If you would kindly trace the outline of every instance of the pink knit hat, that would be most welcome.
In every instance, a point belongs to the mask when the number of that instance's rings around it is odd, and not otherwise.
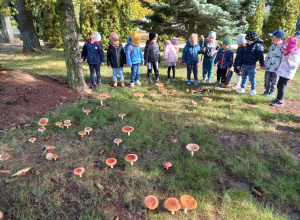
[[[282,45],[282,49],[285,50],[289,51],[290,52],[294,52],[298,50],[297,48],[297,44],[298,42],[296,38],[294,37],[290,38],[288,38]]]

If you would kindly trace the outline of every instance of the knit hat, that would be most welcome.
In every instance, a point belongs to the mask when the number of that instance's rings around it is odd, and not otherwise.
[[[138,40],[139,42],[141,38],[141,35],[138,33],[139,32],[133,31],[131,37],[131,42],[134,46],[138,46],[139,44]]]
[[[283,40],[285,35],[284,32],[285,31],[280,30],[276,30],[275,32],[267,34],[271,37],[275,37],[279,38]]]
[[[248,32],[245,38],[246,39],[250,41],[256,41],[258,37],[258,35],[256,31],[252,30],[253,31]]]
[[[174,45],[178,45],[179,43],[178,44],[178,40],[175,36],[171,41],[172,44]]]
[[[296,38],[294,37],[290,38],[288,38],[282,45],[282,49],[285,50],[289,51],[290,52],[296,52],[294,51],[298,50],[297,45],[298,42]]]
[[[237,44],[245,44],[246,43],[245,36],[246,38],[246,34],[239,34],[236,39]]]
[[[208,35],[208,38],[212,36],[212,38],[213,36],[215,40],[216,38],[216,32],[212,31],[210,31]]]
[[[198,40],[198,34],[194,33],[192,34],[191,34],[190,38],[190,42],[191,46],[195,46],[197,44]]]
[[[232,43],[232,39],[230,37],[226,37],[223,42],[223,44],[225,44],[229,46],[230,47]]]
[[[156,32],[150,32],[149,35],[149,41],[152,41],[155,37],[159,37],[158,36]]]
[[[96,34],[97,32],[96,37],[96,41],[99,41],[100,43],[101,39],[101,36],[97,31]]]

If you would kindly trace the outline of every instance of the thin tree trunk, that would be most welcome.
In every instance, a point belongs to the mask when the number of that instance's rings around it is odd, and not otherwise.
[[[23,49],[31,52],[35,52],[35,51],[39,52],[42,50],[37,34],[36,34],[33,22],[32,12],[27,10],[25,0],[18,0],[17,11],[18,9],[17,20],[19,25],[19,29],[22,37],[23,43]],[[28,4],[31,4],[29,0],[27,0]]]
[[[8,43],[14,43],[14,37],[11,24],[10,18],[9,16],[1,15],[0,16],[2,24],[2,32],[4,36],[4,41]]]
[[[80,50],[78,42],[78,38],[76,29],[74,12],[74,8],[72,0],[57,0],[57,8],[60,24],[60,29],[62,34],[64,49],[67,68],[68,83],[70,88],[78,90],[82,90],[86,88],[86,85],[84,79],[82,66],[81,61]]]

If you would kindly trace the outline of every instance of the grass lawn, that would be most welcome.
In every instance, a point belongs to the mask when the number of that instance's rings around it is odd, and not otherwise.
[[[112,71],[105,66],[101,68],[103,86],[92,93],[84,96],[76,103],[59,106],[51,113],[45,115],[49,120],[49,125],[43,134],[37,131],[38,125],[0,134],[0,151],[5,148],[15,148],[12,159],[0,161],[0,165],[9,168],[13,173],[25,167],[32,167],[41,174],[22,176],[10,184],[0,183],[0,211],[4,212],[8,218],[17,219],[114,219],[118,216],[122,219],[259,219],[298,219],[300,211],[300,169],[299,165],[300,141],[299,112],[281,112],[268,105],[272,99],[262,96],[264,71],[257,71],[257,95],[251,98],[247,94],[239,95],[229,88],[219,90],[210,84],[186,85],[186,69],[180,65],[176,66],[176,82],[166,82],[167,68],[166,63],[162,62],[159,67],[160,71],[160,80],[168,90],[168,95],[157,92],[153,99],[150,95],[149,90],[158,90],[156,85],[147,86],[146,66],[141,68],[141,81],[143,85],[132,88],[112,88],[106,84],[112,83]],[[66,78],[66,68],[62,50],[47,50],[39,54],[19,54],[14,46],[8,49],[0,45],[1,50],[10,52],[0,54],[1,63],[6,68],[17,69],[58,78]],[[189,211],[187,215],[181,210],[173,215],[163,207],[164,201],[170,197],[180,198],[184,194],[190,195],[198,201],[198,208]],[[288,86],[286,92],[286,99],[299,102],[300,96],[298,87],[300,78],[300,70],[295,78]],[[45,146],[57,146],[55,151],[59,156],[58,161],[47,161],[41,154]],[[146,209],[142,200],[149,195],[155,195],[160,203],[158,209],[151,211]],[[190,143],[196,143],[201,147],[192,158],[185,146]],[[69,129],[60,129],[53,124],[58,121],[63,121],[70,118],[72,125]],[[106,92],[112,97],[104,101],[105,106],[101,107],[96,95]],[[138,155],[138,159],[132,167],[125,159],[125,155],[132,153]],[[80,139],[77,133],[86,127],[92,127],[94,131]],[[185,90],[208,86],[211,90],[193,94]],[[81,178],[72,174],[76,167],[85,167],[85,172]],[[119,160],[112,170],[104,161],[111,157]],[[121,130],[125,126],[131,126],[135,129],[129,136]],[[83,65],[86,81],[90,81],[87,63]],[[125,67],[125,82],[129,83],[130,69]],[[162,165],[167,160],[174,165],[167,171]],[[145,94],[144,99],[137,99],[133,95],[137,91]],[[251,192],[252,186],[263,194],[259,198]],[[287,131],[278,131],[278,124],[291,128]],[[119,147],[112,141],[116,138],[122,138],[122,142]],[[92,111],[88,116],[81,111],[83,107]],[[31,137],[36,137],[37,141],[33,144],[27,141]],[[203,97],[213,98],[212,102],[204,102]],[[123,121],[117,114],[126,113]],[[193,107],[192,100],[196,100],[199,106]],[[170,89],[177,89],[174,95],[170,94]],[[51,138],[47,142],[43,139],[50,134]],[[171,143],[172,139],[178,139],[177,144]],[[1,180],[7,180],[8,176],[2,175]],[[245,91],[250,92],[249,81]],[[40,118],[33,118],[33,122],[37,123]],[[231,102],[237,105],[229,108]],[[203,71],[199,70],[199,80]],[[217,79],[214,71],[213,80]]]

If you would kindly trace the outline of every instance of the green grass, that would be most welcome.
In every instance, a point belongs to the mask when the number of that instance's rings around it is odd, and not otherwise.
[[[0,201],[0,208],[8,217],[20,219],[73,219],[75,215],[80,219],[113,219],[118,216],[122,219],[175,219],[163,206],[163,202],[171,196],[179,199],[181,195],[188,194],[194,197],[198,203],[198,207],[194,210],[189,211],[188,219],[295,219],[300,209],[300,178],[299,157],[288,148],[299,141],[299,115],[272,112],[268,106],[270,98],[260,96],[237,95],[234,91],[213,89],[209,93],[197,94],[186,93],[185,88],[194,89],[201,86],[186,85],[186,70],[180,66],[176,70],[177,81],[164,84],[168,90],[175,88],[177,94],[167,96],[157,93],[154,98],[149,96],[149,91],[158,88],[154,85],[146,86],[146,67],[141,67],[141,76],[142,86],[131,89],[127,87],[115,89],[104,85],[112,82],[112,72],[106,66],[101,68],[103,86],[90,95],[82,98],[78,103],[66,104],[55,109],[53,114],[45,114],[50,124],[43,135],[37,132],[38,126],[26,127],[22,130],[8,131],[0,135],[1,147],[14,147],[13,158],[5,161],[1,161],[1,165],[14,172],[29,165],[42,173],[40,176],[32,175],[21,177],[17,181],[7,185],[1,182]],[[39,54],[0,54],[1,63],[7,68],[13,68],[49,76],[66,79],[66,70],[62,50],[47,50]],[[293,83],[287,87],[286,99],[299,99],[298,82],[300,78],[299,70]],[[160,202],[158,209],[153,211],[146,210],[142,201],[149,194],[156,195]],[[54,145],[59,158],[56,162],[48,161],[41,155],[43,147]],[[273,133],[278,122],[285,123],[297,127],[293,133]],[[101,107],[95,97],[101,92],[108,92],[111,96],[105,103],[107,107]],[[198,143],[201,149],[193,157],[185,148],[188,143]],[[70,119],[73,125],[67,130],[55,127],[54,122]],[[138,154],[139,160],[132,166],[123,158],[130,153]],[[257,71],[258,94],[263,93],[263,71]],[[167,65],[163,61],[160,65],[160,81],[166,82]],[[91,135],[80,139],[77,133],[88,126],[93,128]],[[114,157],[119,161],[113,170],[104,163],[108,157]],[[82,178],[73,175],[73,169],[83,166],[86,170]],[[263,193],[262,201],[257,199],[250,191],[253,186]],[[120,129],[128,124],[136,129],[129,136]],[[162,164],[165,160],[172,162],[173,166],[170,170],[164,170]],[[144,99],[135,99],[132,94],[137,91],[145,93]],[[176,219],[186,219],[182,210],[174,215]],[[210,103],[204,104],[202,96],[209,96],[214,100]],[[128,84],[131,70],[125,67],[125,79]],[[84,64],[85,79],[89,82],[88,66]],[[112,142],[116,137],[123,140],[119,147]],[[34,144],[28,143],[28,139],[33,136],[38,139]],[[92,111],[88,116],[81,111],[83,107]],[[104,190],[99,190],[95,185],[95,181],[104,186]],[[194,108],[190,100],[199,101],[199,106]],[[52,135],[48,142],[42,141],[48,134]],[[238,104],[230,109],[228,102],[233,102]],[[127,113],[123,120],[117,114]],[[57,178],[58,183],[51,182],[51,177]],[[175,138],[179,140],[175,145],[170,141]],[[100,149],[106,149],[103,154],[99,155]],[[37,123],[39,119],[34,117],[33,122]],[[141,107],[146,108],[144,112],[139,111]],[[168,109],[165,114],[161,109]],[[7,176],[0,176],[6,181]]]

